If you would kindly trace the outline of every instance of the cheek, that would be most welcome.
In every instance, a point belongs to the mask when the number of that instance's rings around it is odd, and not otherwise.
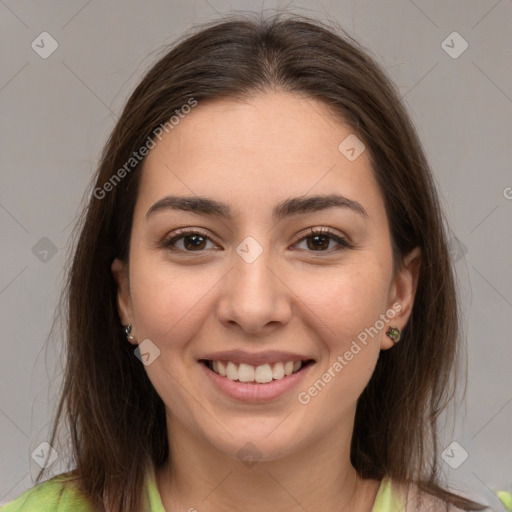
[[[324,428],[334,428],[339,422],[339,418],[354,408],[357,401],[373,374],[380,352],[380,341],[383,334],[380,316],[385,313],[387,293],[387,282],[383,278],[369,272],[338,273],[336,279],[332,278],[320,289],[305,284],[301,295],[307,298],[306,287],[310,289],[309,298],[305,303],[304,311],[308,310],[309,327],[315,334],[321,344],[324,356],[317,373],[301,388],[300,403],[307,404],[312,415],[321,416]]]
[[[387,303],[387,293],[388,283],[378,266],[367,265],[363,271],[346,268],[337,270],[328,276],[316,279],[310,275],[303,281],[297,293],[311,313],[311,321],[317,325],[315,330],[320,330],[326,343],[331,350],[343,351],[359,334],[375,324],[380,314],[384,313]]]
[[[135,323],[141,335],[163,343],[168,340],[177,340],[182,339],[184,335],[190,336],[189,327],[197,324],[193,320],[203,308],[202,304],[208,299],[208,292],[215,283],[211,273],[208,277],[206,272],[194,271],[193,267],[181,268],[160,262],[156,264],[149,260],[145,263],[140,261],[138,265],[134,265],[130,278]]]

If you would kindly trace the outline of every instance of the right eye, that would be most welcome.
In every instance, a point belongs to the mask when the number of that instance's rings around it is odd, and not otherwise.
[[[162,246],[171,251],[176,252],[204,252],[205,246],[208,240],[213,243],[206,233],[196,229],[181,229],[174,232],[162,242]],[[183,248],[177,248],[175,243],[183,241]]]

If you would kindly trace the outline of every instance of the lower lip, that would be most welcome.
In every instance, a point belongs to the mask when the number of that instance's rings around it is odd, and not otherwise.
[[[274,399],[284,394],[300,383],[314,364],[310,364],[297,372],[278,380],[263,384],[253,383],[245,383],[237,381],[233,381],[214,372],[207,367],[203,362],[198,363],[203,367],[203,370],[216,387],[225,394],[237,400],[248,402],[262,402]]]

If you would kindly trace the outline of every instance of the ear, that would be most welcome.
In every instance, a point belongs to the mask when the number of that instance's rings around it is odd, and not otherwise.
[[[123,325],[133,324],[133,315],[132,306],[129,283],[129,278],[128,265],[116,257],[111,266],[111,270],[117,285],[117,307],[119,316]]]
[[[418,246],[405,256],[402,265],[397,271],[390,288],[389,296],[388,309],[386,315],[389,318],[386,330],[390,327],[396,327],[402,330],[406,325],[412,311],[418,282],[421,264],[421,251]],[[381,343],[381,349],[385,350],[393,347],[395,343],[386,335],[383,335]],[[392,312],[396,313],[392,316]]]

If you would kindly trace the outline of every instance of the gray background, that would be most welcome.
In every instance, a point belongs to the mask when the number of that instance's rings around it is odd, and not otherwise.
[[[235,10],[272,11],[283,2],[201,0],[186,2],[157,0],[151,2],[82,0],[37,2],[0,0],[0,31],[2,62],[0,78],[1,146],[0,224],[2,229],[0,283],[2,354],[0,361],[0,503],[9,501],[31,486],[39,468],[31,454],[41,453],[60,376],[54,372],[58,347],[54,343],[44,350],[63,278],[63,267],[75,216],[103,146],[128,95],[162,48],[193,25]],[[509,326],[512,313],[511,231],[512,203],[512,66],[512,2],[508,0],[425,1],[399,0],[387,1],[287,2],[298,13],[336,20],[374,54],[398,86],[418,130],[433,169],[452,232],[452,244],[461,287],[467,343],[469,382],[465,404],[457,410],[456,426],[443,432],[443,448],[456,440],[459,444],[441,465],[453,486],[489,504],[495,510],[505,510],[491,491],[512,486],[512,343]],[[45,30],[58,42],[58,49],[44,60],[31,46]],[[456,30],[470,46],[457,59],[447,54],[461,51],[463,40],[446,38]],[[60,453],[55,470],[65,457]],[[51,47],[45,38],[45,52]]]

